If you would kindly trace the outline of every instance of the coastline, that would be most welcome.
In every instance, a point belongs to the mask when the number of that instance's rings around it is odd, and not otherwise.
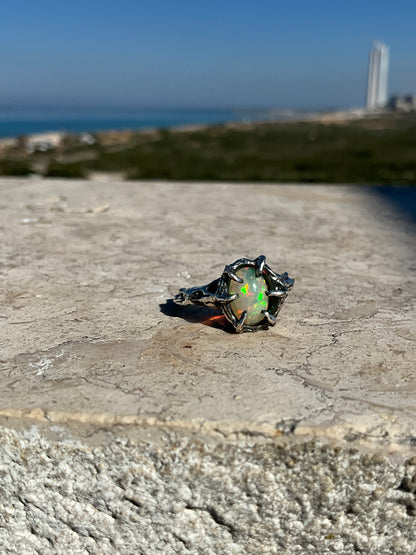
[[[283,183],[300,182],[313,183],[416,184],[416,163],[414,159],[413,137],[416,130],[416,118],[414,113],[387,112],[367,112],[363,110],[301,113],[284,120],[274,118],[272,113],[264,120],[230,121],[216,124],[202,123],[183,124],[166,127],[149,127],[138,129],[117,129],[78,134],[55,131],[0,140],[0,175],[79,178],[94,180],[96,176],[129,180],[162,179],[189,181],[250,181]]]
[[[229,118],[216,121],[207,121],[184,123],[169,123],[167,119],[167,125],[135,125],[135,119],[131,120],[130,125],[120,127],[109,124],[107,128],[85,124],[85,128],[77,131],[61,128],[64,126],[56,125],[52,119],[49,128],[41,131],[11,133],[6,136],[0,136],[0,147],[14,146],[18,138],[22,136],[37,140],[49,140],[52,134],[55,138],[52,142],[56,142],[56,137],[62,138],[69,135],[81,135],[85,133],[95,135],[135,133],[144,134],[154,133],[162,128],[167,129],[171,132],[186,132],[203,130],[213,126],[221,125],[227,128],[249,128],[253,126],[273,123],[326,122],[341,122],[376,115],[376,112],[368,113],[362,108],[328,111],[302,111],[282,110],[246,111],[240,110],[230,111]]]

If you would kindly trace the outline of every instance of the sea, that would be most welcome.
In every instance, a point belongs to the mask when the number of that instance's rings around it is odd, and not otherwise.
[[[247,122],[267,120],[272,119],[287,120],[295,118],[295,113],[289,110],[279,112],[262,109],[151,109],[129,109],[63,108],[0,108],[0,137],[5,138],[38,133],[55,132],[77,133],[110,130],[138,130],[148,128],[169,128],[177,126],[204,124],[221,124],[229,122]]]

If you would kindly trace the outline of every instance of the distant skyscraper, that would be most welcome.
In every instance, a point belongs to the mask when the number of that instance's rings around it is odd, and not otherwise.
[[[388,80],[389,58],[389,51],[387,46],[376,41],[370,51],[367,88],[366,108],[370,110],[384,107],[387,103],[387,88]]]

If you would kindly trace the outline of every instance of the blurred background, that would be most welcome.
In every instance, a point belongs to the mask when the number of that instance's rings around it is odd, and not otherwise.
[[[0,175],[79,177],[93,179],[105,175],[125,179],[155,179],[396,184],[416,183],[416,38],[414,31],[416,4],[409,0],[336,3],[324,0],[289,3],[274,0],[211,2],[180,0],[109,1],[99,0],[62,2],[24,0],[4,3],[0,20],[1,62],[0,113]]]

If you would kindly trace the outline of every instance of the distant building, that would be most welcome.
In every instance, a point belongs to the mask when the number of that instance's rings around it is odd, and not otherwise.
[[[368,110],[372,110],[385,107],[387,103],[387,90],[388,80],[389,58],[389,51],[387,46],[376,41],[370,51],[367,86],[366,107]]]
[[[94,137],[89,133],[83,132],[85,133],[81,133],[78,137],[79,142],[82,144],[88,145],[92,145],[95,144],[96,141]]]
[[[31,154],[37,151],[44,152],[49,150],[58,148],[60,145],[65,134],[61,132],[44,132],[46,133],[41,133],[29,135],[26,137],[24,137],[25,148],[28,153]]]
[[[388,106],[391,110],[401,112],[408,112],[416,110],[416,95],[410,94],[405,95],[392,95],[389,100]]]

